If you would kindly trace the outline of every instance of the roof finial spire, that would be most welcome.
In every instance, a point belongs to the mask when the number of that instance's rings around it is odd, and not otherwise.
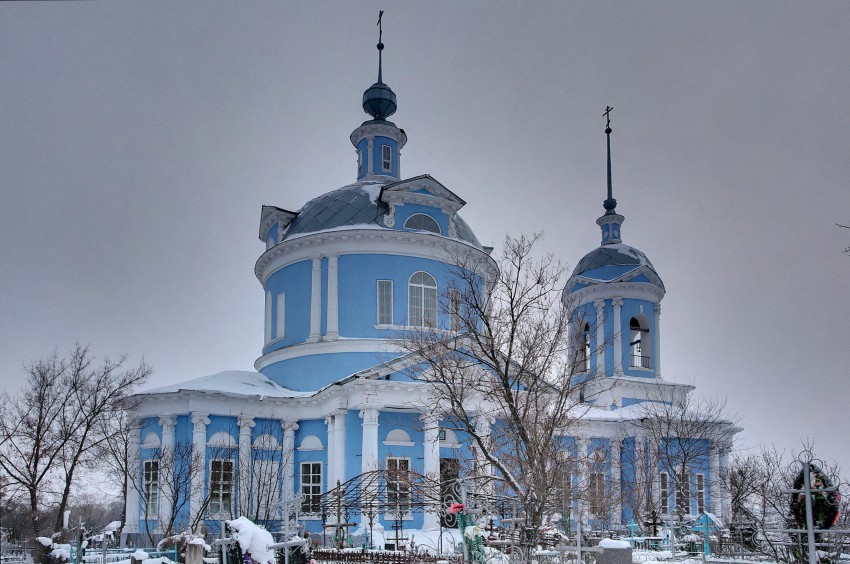
[[[379,41],[377,47],[379,54],[379,61],[378,78],[377,82],[382,84],[382,51],[384,48],[382,41],[382,22],[383,10],[380,10],[377,25],[379,28]]]
[[[617,202],[613,197],[612,188],[611,157],[611,144],[610,135],[612,131],[610,124],[610,114],[614,107],[606,106],[606,110],[603,115],[606,119],[606,127],[605,131],[607,139],[607,198],[603,204],[606,214],[614,214]]]

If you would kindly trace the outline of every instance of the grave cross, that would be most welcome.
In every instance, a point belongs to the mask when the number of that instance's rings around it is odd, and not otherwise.
[[[706,513],[702,513],[698,519],[696,525],[691,528],[697,532],[702,532],[704,544],[703,549],[703,558],[710,554],[709,537],[709,533],[717,529],[717,527]]]
[[[653,509],[650,515],[651,518],[643,523],[647,526],[652,527],[652,536],[654,537],[658,536],[657,531],[657,527],[663,523],[659,520],[657,512]]]
[[[632,519],[626,526],[629,528],[630,532],[630,543],[634,549],[634,536],[635,530],[639,527],[637,523]]]

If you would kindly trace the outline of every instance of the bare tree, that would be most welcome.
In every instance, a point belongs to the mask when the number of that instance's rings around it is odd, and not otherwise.
[[[741,454],[733,459],[726,477],[727,486],[732,502],[732,518],[730,524],[733,540],[742,543],[750,550],[769,557],[773,561],[790,563],[799,561],[801,553],[800,547],[805,543],[804,536],[787,534],[779,531],[789,525],[793,528],[799,527],[791,522],[791,496],[788,492],[793,486],[801,467],[798,461],[789,459],[786,454],[773,448],[767,448],[751,454]],[[839,515],[844,515],[844,521],[840,517],[836,528],[845,529],[848,486],[841,478],[839,468],[834,464],[818,464],[819,469],[829,477],[833,484],[840,488],[843,506],[839,507]],[[848,536],[835,534],[824,538],[822,548],[831,553],[838,553],[847,546]],[[812,453],[812,444],[802,446],[804,452]]]
[[[516,497],[532,531],[540,526],[559,486],[564,483],[563,472],[570,468],[565,436],[581,416],[581,383],[575,376],[576,360],[584,346],[569,329],[583,321],[576,318],[581,310],[561,300],[567,270],[550,254],[536,261],[533,250],[540,236],[507,237],[497,263],[479,253],[449,255],[454,281],[439,299],[442,316],[421,328],[405,331],[396,344],[414,360],[409,370],[411,378],[431,385],[442,415],[452,429],[468,437],[480,475],[494,475],[504,481],[504,488]]]
[[[648,501],[645,509],[658,511],[659,515],[665,512],[666,499],[652,500],[652,485],[656,477],[661,481],[666,481],[667,492],[672,493],[675,501],[672,508],[668,507],[666,512],[677,515],[680,522],[691,509],[692,472],[699,468],[710,468],[710,459],[713,449],[729,445],[737,429],[722,400],[693,396],[688,388],[678,393],[668,394],[660,386],[654,396],[639,405],[631,430],[635,436],[646,438],[651,471],[633,490],[646,488],[644,493],[636,493]],[[719,476],[710,476],[713,481],[712,493],[717,494],[723,485]],[[666,494],[662,491],[661,498]]]
[[[64,404],[59,421],[61,435],[65,437],[60,458],[62,465],[62,487],[54,530],[61,530],[63,514],[74,486],[75,474],[81,466],[93,461],[93,456],[107,438],[99,432],[103,430],[102,421],[110,419],[122,412],[137,387],[145,382],[151,373],[151,368],[142,361],[137,367],[127,367],[127,355],[122,355],[115,361],[106,356],[98,366],[87,346],[77,344],[66,363],[67,385]]]
[[[121,499],[126,500],[131,487],[130,459],[131,455],[131,445],[134,438],[132,420],[132,414],[125,408],[114,413],[112,417],[101,419],[98,432],[103,439],[96,448],[94,457],[98,462],[99,467],[113,486],[117,486],[121,493]],[[122,504],[119,519],[123,526],[126,522],[126,504]]]
[[[55,353],[49,357],[35,361],[25,366],[27,381],[22,391],[14,396],[4,395],[0,404],[0,466],[11,482],[19,487],[25,496],[29,511],[30,533],[33,537],[40,533],[39,510],[44,492],[55,475],[55,470],[69,437],[62,432],[62,419],[67,388],[67,364]]]

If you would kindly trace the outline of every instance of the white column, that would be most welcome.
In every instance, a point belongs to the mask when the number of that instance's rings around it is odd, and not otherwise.
[[[203,413],[193,412],[191,416],[191,420],[193,424],[193,448],[192,465],[201,464],[203,468],[192,468],[192,472],[190,502],[190,520],[193,522],[200,512],[204,496],[204,490],[206,474],[206,426],[210,423],[209,414]],[[199,526],[202,526],[202,521],[199,521]]]
[[[280,502],[293,496],[295,491],[295,431],[300,427],[296,422],[282,419],[281,424],[283,431],[282,456],[283,472],[283,485]]]
[[[334,451],[336,464],[335,465],[336,469],[335,472],[336,478],[332,486],[336,488],[336,481],[345,482],[346,478],[345,456],[346,450],[345,444],[346,436],[346,416],[347,412],[344,409],[335,413],[335,431],[334,435],[335,445]]]
[[[423,414],[421,418],[424,424],[423,459],[423,467],[426,478],[433,481],[434,486],[428,496],[435,500],[439,500],[440,467],[439,434],[439,417],[435,414]],[[430,504],[425,510],[423,525],[423,530],[434,530],[439,529],[439,507]]]
[[[368,140],[367,165],[367,174],[371,176],[374,172],[374,168],[373,166],[374,160],[374,141],[371,137]]]
[[[335,254],[328,257],[328,285],[327,308],[327,323],[325,340],[335,340],[339,338],[338,321],[338,258]]]
[[[644,507],[639,509],[642,511],[646,508],[650,493],[649,485],[647,483],[647,473],[646,466],[647,462],[646,455],[646,446],[644,437],[640,435],[636,435],[634,440],[635,442],[635,451],[634,455],[635,463],[635,477],[637,485],[640,494],[639,499],[641,499]]]
[[[721,491],[721,511],[719,515],[720,519],[727,519],[731,517],[731,499],[727,488],[723,488]],[[729,445],[725,444],[720,447],[719,462],[720,474],[725,474],[729,466]]]
[[[237,470],[239,489],[239,493],[237,510],[239,515],[246,515],[250,510],[250,497],[252,466],[252,428],[255,426],[254,417],[242,414],[237,418],[237,422],[239,429],[238,452],[238,465]]]
[[[306,342],[319,342],[321,335],[321,257],[312,258],[311,287],[311,304],[310,333]]]
[[[588,509],[587,499],[589,491],[589,461],[590,437],[583,435],[579,435],[576,440],[577,444],[577,472],[578,484],[577,491],[579,492],[577,520],[578,519],[585,523]]]
[[[610,450],[611,462],[611,475],[612,479],[611,488],[613,504],[612,502],[612,509],[611,524],[617,527],[621,525],[622,521],[622,504],[621,459],[621,440],[617,438],[613,438],[609,440],[611,446]]]
[[[326,473],[328,482],[324,490],[328,491],[336,487],[335,433],[334,415],[332,414],[325,417],[325,421],[327,428],[327,465]]]
[[[139,490],[140,486],[139,481],[141,477],[141,473],[139,455],[139,448],[141,440],[140,431],[140,425],[139,421],[132,421],[130,429],[130,438],[128,446],[128,481],[125,505],[126,509],[126,521],[125,526],[122,531],[122,537],[126,534],[134,534],[140,532],[139,525],[139,518],[141,502]]]
[[[653,365],[655,370],[656,377],[661,377],[661,371],[660,346],[661,341],[660,338],[660,315],[661,307],[659,302],[654,305],[655,329],[655,333],[652,340],[654,351]]]
[[[617,297],[612,299],[613,309],[614,339],[613,345],[614,351],[614,370],[615,376],[622,377],[624,374],[623,370],[624,362],[622,346],[622,336],[625,329],[621,322],[621,309],[623,302],[622,298]]]
[[[606,373],[605,362],[605,351],[607,347],[605,346],[604,319],[604,311],[605,299],[596,299],[594,302],[596,310],[596,346],[594,352],[597,358],[597,374],[603,377]]]
[[[160,529],[164,531],[164,526],[169,520],[171,516],[171,509],[173,501],[173,493],[172,489],[173,481],[173,476],[168,476],[163,479],[162,472],[168,472],[173,474],[177,470],[174,468],[160,468],[159,482],[161,485],[161,495],[159,509]],[[164,453],[171,453],[173,457],[173,450],[175,442],[175,435],[176,417],[168,415],[159,417],[159,423],[162,427],[161,444],[161,451]]]
[[[362,419],[361,474],[378,470],[378,428],[379,410],[371,407],[366,407],[360,411],[359,415]],[[368,515],[376,513],[374,506],[378,494],[376,481],[366,481],[370,484],[361,504],[361,517],[360,522],[362,527],[366,527],[370,521]]]
[[[710,467],[710,477],[708,478],[709,492],[711,502],[709,511],[724,519],[728,516],[722,515],[722,493],[725,489],[723,486],[720,474],[720,463],[719,450],[717,444],[712,444],[709,451]]]

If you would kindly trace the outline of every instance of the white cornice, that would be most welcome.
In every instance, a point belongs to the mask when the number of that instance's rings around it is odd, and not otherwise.
[[[364,138],[373,138],[377,135],[385,136],[397,141],[399,150],[403,148],[407,141],[407,137],[404,131],[389,122],[385,123],[367,123],[363,124],[351,133],[350,138],[352,144],[356,147],[360,140]]]
[[[488,254],[470,243],[433,234],[377,228],[369,228],[361,229],[354,228],[313,233],[286,240],[282,243],[264,252],[259,258],[255,266],[255,274],[263,285],[274,272],[290,264],[319,256],[330,254],[340,255],[347,254],[377,254],[398,255],[436,260],[442,262],[450,262],[451,256],[463,256],[468,253],[478,253],[482,264],[488,264],[492,272],[497,272],[496,263]]]
[[[574,282],[581,282],[589,285],[573,292],[564,292],[562,300],[565,302],[574,300],[578,304],[590,303],[597,299],[611,299],[616,297],[645,300],[652,302],[660,302],[666,293],[664,289],[657,285],[640,282],[601,282],[576,276],[568,282],[568,286]]]
[[[303,343],[271,351],[260,357],[255,361],[254,366],[257,372],[274,363],[301,357],[322,354],[355,353],[386,353],[388,357],[392,353],[398,353],[398,348],[394,346],[390,339],[364,339],[346,338],[329,341],[321,341],[313,343]]]

